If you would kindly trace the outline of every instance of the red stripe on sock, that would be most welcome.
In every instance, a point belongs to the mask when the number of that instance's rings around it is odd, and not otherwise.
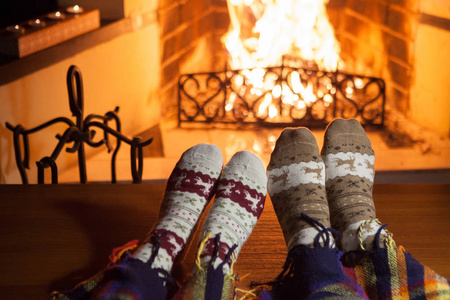
[[[259,193],[255,190],[250,188],[242,183],[243,182],[233,180],[221,179],[218,188],[216,195],[216,199],[220,197],[221,198],[226,198],[238,204],[256,217],[259,218],[264,208],[265,199],[265,195],[263,193]]]
[[[209,200],[212,196],[212,191],[217,179],[212,177],[207,174],[204,174],[200,172],[196,172],[192,170],[182,169],[176,167],[173,171],[169,179],[167,186],[167,191],[175,191],[195,193],[201,196],[205,197]]]
[[[185,244],[185,243],[184,239],[180,237],[175,233],[171,230],[168,234],[161,239],[161,249],[165,249],[169,256],[171,257],[172,261],[174,261],[177,255],[177,254],[181,252]],[[167,229],[157,229],[152,232],[152,235],[156,236],[160,236],[168,231]]]
[[[215,246],[215,238],[210,238],[205,244],[204,250],[200,256],[202,258],[206,256],[212,256]],[[219,241],[219,248],[218,257],[223,261],[225,258],[231,247],[231,246],[226,243],[221,241],[220,243]],[[231,258],[228,263],[230,264],[231,262]]]

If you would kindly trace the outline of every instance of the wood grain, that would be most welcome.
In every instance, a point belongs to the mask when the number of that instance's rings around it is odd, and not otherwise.
[[[62,12],[65,17],[61,20],[54,20],[47,18],[47,14],[36,17],[46,24],[41,28],[34,28],[27,26],[27,22],[23,22],[18,24],[26,28],[24,34],[16,36],[5,31],[0,30],[0,53],[14,57],[21,58],[63,42],[86,33],[94,30],[100,27],[100,12],[97,8],[91,10],[87,10],[80,14],[73,14]]]
[[[1,256],[0,289],[3,299],[47,299],[50,292],[56,289],[68,289],[78,282],[96,273],[108,263],[108,256],[113,248],[120,246],[133,239],[143,239],[155,221],[164,188],[163,184],[119,185],[99,184],[77,185],[0,185],[0,246]],[[450,258],[447,253],[450,248],[450,185],[375,185],[374,196],[378,217],[383,223],[387,223],[397,243],[402,245],[420,261],[445,277],[450,278]],[[267,199],[265,209],[251,236],[241,251],[235,270],[241,278],[240,286],[246,288],[251,281],[264,282],[272,279],[280,272],[286,256],[286,249],[280,228],[270,200]],[[181,279],[192,270],[200,230],[198,230],[182,263],[174,267],[174,277]]]

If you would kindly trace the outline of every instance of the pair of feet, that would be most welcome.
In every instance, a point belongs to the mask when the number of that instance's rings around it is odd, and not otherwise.
[[[299,244],[312,247],[321,229],[301,216],[302,213],[318,221],[326,227],[334,228],[341,233],[340,246],[344,253],[362,248],[370,250],[374,248],[374,238],[381,225],[374,221],[375,211],[372,195],[374,176],[374,154],[370,141],[360,123],[356,119],[349,120],[337,119],[328,125],[325,135],[323,148],[320,154],[316,140],[307,128],[287,129],[283,131],[277,142],[267,169],[268,181],[268,191],[271,198],[289,251]],[[387,232],[383,231],[381,236],[385,237]]]
[[[205,144],[194,146],[183,154],[169,178],[157,222],[148,241],[139,248],[134,257],[148,263],[152,258],[152,267],[161,268],[169,272],[191,235],[205,207],[212,197],[217,195],[203,226],[201,236],[204,241],[200,255],[200,265],[206,266],[212,259],[215,267],[223,266],[224,273],[229,273],[232,253],[235,259],[254,227],[263,209],[267,188],[271,198],[289,250],[300,244],[312,246],[321,229],[301,216],[305,214],[327,227],[331,227],[342,233],[340,242],[343,251],[348,252],[362,247],[369,250],[375,246],[373,240],[380,226],[377,222],[371,222],[376,217],[372,194],[374,175],[374,155],[370,141],[358,121],[337,119],[328,126],[325,135],[324,146],[320,154],[315,138],[307,128],[285,129],[278,139],[267,169],[267,178],[261,161],[247,150],[236,153],[222,171],[223,159],[218,147]]]
[[[258,157],[246,151],[242,151],[235,154],[224,168],[222,153],[217,146],[206,144],[201,144],[193,147],[184,152],[169,178],[161,205],[157,223],[149,236],[149,240],[142,245],[133,256],[145,263],[151,263],[152,268],[161,268],[170,273],[174,263],[179,256],[193,232],[205,208],[215,194],[214,202],[204,222],[201,234],[200,267],[205,267],[211,263],[217,268],[222,268],[224,274],[229,274],[232,261],[236,259],[241,248],[251,233],[264,207],[267,188],[267,179],[264,167]]]

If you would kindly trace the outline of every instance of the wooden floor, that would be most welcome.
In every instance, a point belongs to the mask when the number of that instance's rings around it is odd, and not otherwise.
[[[107,264],[110,251],[133,239],[142,239],[155,221],[164,188],[163,184],[119,185],[99,184],[76,185],[0,185],[0,246],[1,256],[0,289],[1,299],[47,299],[50,292],[55,289],[68,289],[81,280],[96,273]],[[402,245],[420,261],[450,279],[450,185],[375,185],[374,193],[377,215],[382,222],[389,224],[388,229],[392,232],[397,243]],[[286,254],[286,247],[269,198],[265,209],[250,238],[241,251],[235,269],[241,278],[240,287],[245,288],[251,280],[261,282],[273,279],[281,270]],[[176,266],[174,270],[175,277],[181,278],[192,270],[198,237],[194,237],[194,241],[181,265]]]

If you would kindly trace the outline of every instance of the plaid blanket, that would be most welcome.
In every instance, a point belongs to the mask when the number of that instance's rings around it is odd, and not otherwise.
[[[387,240],[384,247],[378,246],[375,251],[358,250],[347,254],[351,258],[343,256],[336,248],[332,249],[327,245],[322,246],[317,243],[313,249],[302,245],[296,247],[289,254],[283,272],[272,282],[268,284],[273,288],[262,291],[256,299],[270,300],[275,299],[407,299],[450,299],[450,282],[418,261],[401,246],[397,247],[392,240]],[[353,261],[355,266],[347,267],[342,265],[341,259],[345,261]],[[376,239],[378,245],[380,230]]]
[[[275,300],[302,299],[450,299],[450,282],[419,262],[401,246],[397,247],[391,240],[383,247],[379,247],[373,252],[361,250],[346,254],[344,258],[339,250],[330,246],[329,241],[323,245],[318,243],[312,248],[300,245],[291,250],[281,273],[273,282],[267,283],[271,288],[261,289],[257,297],[249,296],[245,299]],[[170,286],[175,287],[169,275],[163,270],[150,268],[150,264],[132,258],[128,252],[119,251],[111,266],[91,279],[81,283],[70,292],[63,293],[55,292],[51,298],[56,300],[109,299],[108,295],[120,296],[120,299],[130,300],[161,299],[170,298]],[[193,277],[179,291],[173,299],[228,299],[231,291],[230,287],[234,277],[232,273],[224,275],[221,268],[215,269],[211,265],[206,268],[199,267]],[[341,261],[354,261],[354,267],[344,267]],[[327,234],[328,229],[324,229],[322,234]]]

